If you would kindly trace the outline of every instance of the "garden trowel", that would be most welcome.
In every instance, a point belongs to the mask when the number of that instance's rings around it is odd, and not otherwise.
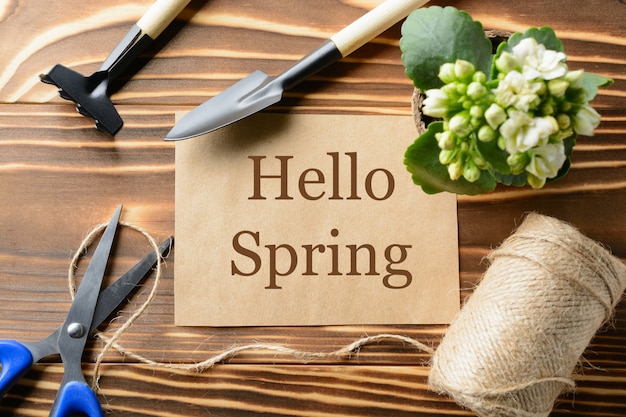
[[[78,113],[93,118],[97,129],[115,135],[123,125],[123,121],[107,95],[109,83],[119,75],[171,22],[191,0],[157,0],[131,29],[104,61],[98,71],[86,77],[60,64],[55,65],[48,73],[40,75],[41,80],[45,83],[56,85],[59,89],[59,93],[61,97],[75,102]]]
[[[415,9],[425,4],[429,0],[387,0],[348,26],[332,36],[319,47],[298,61],[291,67],[276,77],[272,77],[258,70],[193,110],[180,120],[166,136],[164,140],[179,140],[191,138],[210,132],[242,119],[280,101],[283,93],[329,65],[346,56],[402,19]]]

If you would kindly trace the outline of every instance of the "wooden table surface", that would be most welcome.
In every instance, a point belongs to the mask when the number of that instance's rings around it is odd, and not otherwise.
[[[72,104],[57,97],[56,88],[40,83],[37,77],[59,62],[84,74],[92,73],[152,1],[5,0],[0,4],[0,337],[31,341],[47,335],[63,319],[70,302],[66,277],[70,258],[92,226],[107,220],[118,204],[125,204],[123,219],[146,229],[160,241],[174,232],[174,145],[161,140],[174,123],[174,114],[196,106],[256,69],[275,75],[380,1],[376,0],[195,0],[123,77],[112,97],[126,124],[114,139],[95,130],[91,120],[76,113]],[[579,138],[570,175],[540,191],[500,189],[490,195],[458,198],[460,278],[464,298],[487,267],[481,258],[508,236],[525,212],[538,211],[573,223],[587,235],[605,244],[619,257],[626,259],[626,2],[622,0],[529,0],[522,2],[451,0],[430,2],[466,9],[488,29],[515,31],[550,24],[564,41],[571,69],[581,68],[615,78],[615,86],[600,93],[593,103],[604,119],[594,138]],[[108,353],[102,369],[100,399],[108,416],[344,416],[473,415],[450,400],[427,390],[428,356],[406,344],[390,341],[366,346],[350,358],[308,362],[265,351],[250,351],[199,374],[140,364],[113,351]],[[126,348],[158,362],[189,363],[201,361],[233,346],[255,342],[274,343],[309,351],[332,351],[366,335],[394,332],[436,346],[447,329],[443,326],[343,326],[295,328],[190,328],[174,326],[173,307],[174,252],[168,259],[155,301],[119,342]],[[410,114],[411,83],[404,75],[398,48],[400,24],[290,92],[272,111],[305,113]],[[575,393],[562,396],[555,406],[554,416],[622,416],[626,414],[626,303],[619,304],[612,324],[600,332],[584,355]],[[35,367],[0,403],[2,416],[47,416],[61,377],[62,367],[56,360]],[[150,250],[142,236],[123,228],[112,276]],[[84,358],[85,374],[90,374],[102,341],[92,341]],[[149,291],[145,287],[121,313],[123,321]],[[107,327],[108,334],[120,324],[116,322]]]

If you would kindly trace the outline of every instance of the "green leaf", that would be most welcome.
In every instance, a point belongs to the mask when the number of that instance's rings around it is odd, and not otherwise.
[[[583,89],[585,89],[587,93],[587,101],[592,101],[595,97],[600,87],[608,87],[614,83],[614,80],[597,74],[585,72],[583,74]]]
[[[513,186],[522,187],[528,184],[527,180],[527,176],[526,172],[517,175],[509,174],[502,174],[494,172],[495,177],[498,182],[503,184],[507,186]]]
[[[496,183],[493,177],[487,172],[483,171],[480,178],[475,182],[471,183],[462,178],[455,180],[451,180],[448,174],[447,168],[439,162],[439,154],[440,150],[435,137],[436,133],[443,131],[443,122],[431,122],[426,132],[419,136],[413,144],[409,146],[405,154],[404,162],[408,170],[412,175],[413,183],[420,185],[424,192],[431,194],[447,191],[452,193],[474,195],[492,191],[495,189]]]
[[[491,43],[486,37],[481,23],[473,20],[469,14],[452,7],[445,7],[433,6],[426,8],[420,8],[411,13],[402,25],[402,37],[400,41],[400,48],[402,52],[402,60],[407,76],[413,80],[415,86],[423,91],[433,88],[438,88],[443,84],[437,76],[440,68],[444,63],[453,63],[459,58],[470,62],[478,69],[489,75],[491,64]]]
[[[480,152],[481,156],[497,171],[504,174],[509,174],[511,170],[507,162],[507,158],[510,154],[505,150],[501,150],[497,145],[497,141],[495,139],[489,142],[482,142],[478,140],[476,141],[477,147]]]
[[[554,50],[560,52],[564,52],[564,47],[562,42],[558,38],[552,28],[546,26],[539,28],[529,28],[523,33],[516,33],[512,35],[507,43],[508,44],[505,50],[512,53],[512,48],[518,44],[522,39],[529,38],[534,38],[538,44],[542,44],[547,48],[545,49]]]

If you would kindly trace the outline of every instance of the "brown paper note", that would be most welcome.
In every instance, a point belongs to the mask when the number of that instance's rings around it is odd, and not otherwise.
[[[450,194],[427,195],[414,185],[403,164],[404,149],[418,136],[411,117],[336,115],[282,115],[262,113],[201,137],[179,142],[176,146],[176,217],[175,320],[177,325],[206,326],[350,325],[361,324],[447,324],[459,309],[458,244],[455,196]]]

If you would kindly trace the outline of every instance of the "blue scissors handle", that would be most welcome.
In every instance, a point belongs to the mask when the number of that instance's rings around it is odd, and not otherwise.
[[[0,397],[4,396],[9,389],[33,366],[33,357],[31,352],[26,346],[19,342],[12,340],[2,340],[0,343],[0,362],[1,366],[0,377]]]
[[[79,381],[70,381],[62,386],[61,390],[58,394],[56,402],[56,406],[51,412],[50,417],[69,417],[78,413],[81,413],[90,417],[103,417],[103,413],[98,399],[95,393],[86,383]]]

